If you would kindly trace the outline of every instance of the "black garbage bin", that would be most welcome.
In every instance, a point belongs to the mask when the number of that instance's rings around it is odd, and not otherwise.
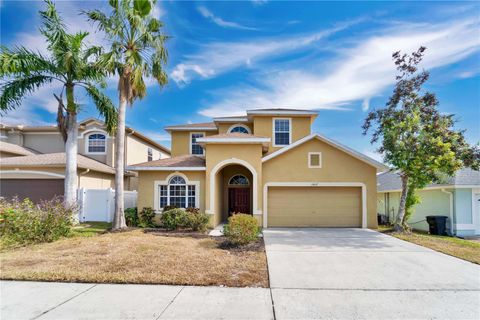
[[[442,216],[437,215],[433,216],[427,216],[426,218],[427,222],[429,225],[429,233],[435,235],[447,235],[447,230],[446,226],[447,216]]]

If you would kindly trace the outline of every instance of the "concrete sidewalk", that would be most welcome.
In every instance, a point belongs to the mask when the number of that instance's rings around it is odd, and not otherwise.
[[[4,320],[17,319],[148,319],[274,319],[271,298],[270,290],[263,288],[238,288],[140,285],[91,284],[6,281],[1,281],[0,286],[0,319]]]

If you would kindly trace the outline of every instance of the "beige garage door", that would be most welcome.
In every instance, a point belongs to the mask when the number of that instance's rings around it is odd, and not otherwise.
[[[361,227],[361,187],[269,187],[268,192],[268,227]]]

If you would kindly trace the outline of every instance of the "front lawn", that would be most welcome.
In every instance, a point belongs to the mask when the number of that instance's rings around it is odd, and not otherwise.
[[[99,234],[94,236],[95,230],[76,230],[82,235],[62,239],[52,243],[45,243],[14,249],[6,249],[0,252],[1,279],[79,282],[168,284],[175,285],[222,285],[234,287],[248,286],[255,287],[268,287],[268,277],[265,253],[263,247],[252,250],[233,250],[221,249],[217,246],[222,239],[206,237],[174,236],[166,236],[159,233],[145,233],[141,230],[100,234],[105,228],[92,225],[86,228],[96,229]]]
[[[389,227],[383,227],[379,226],[379,231],[388,234],[397,238],[417,244],[452,256],[478,264],[480,264],[480,243],[474,241],[461,239],[455,237],[431,235],[427,233],[415,231],[411,233],[401,233],[393,232],[393,229]]]

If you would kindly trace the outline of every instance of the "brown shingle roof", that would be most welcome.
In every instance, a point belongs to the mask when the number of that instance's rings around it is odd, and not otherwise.
[[[8,158],[0,159],[0,166],[3,167],[64,167],[66,162],[66,156],[64,152],[62,153],[55,153],[31,155],[16,157],[12,157]],[[115,172],[114,168],[105,164],[95,160],[79,154],[78,155],[77,159],[78,163],[78,168],[89,169],[100,172],[114,174]]]
[[[33,150],[14,144],[6,142],[0,141],[0,151],[17,155],[27,156],[28,155],[34,155],[38,153]]]
[[[131,167],[190,167],[205,167],[205,158],[193,155],[183,155],[180,156],[169,158],[152,161],[136,164],[129,166],[132,170],[136,170]]]

